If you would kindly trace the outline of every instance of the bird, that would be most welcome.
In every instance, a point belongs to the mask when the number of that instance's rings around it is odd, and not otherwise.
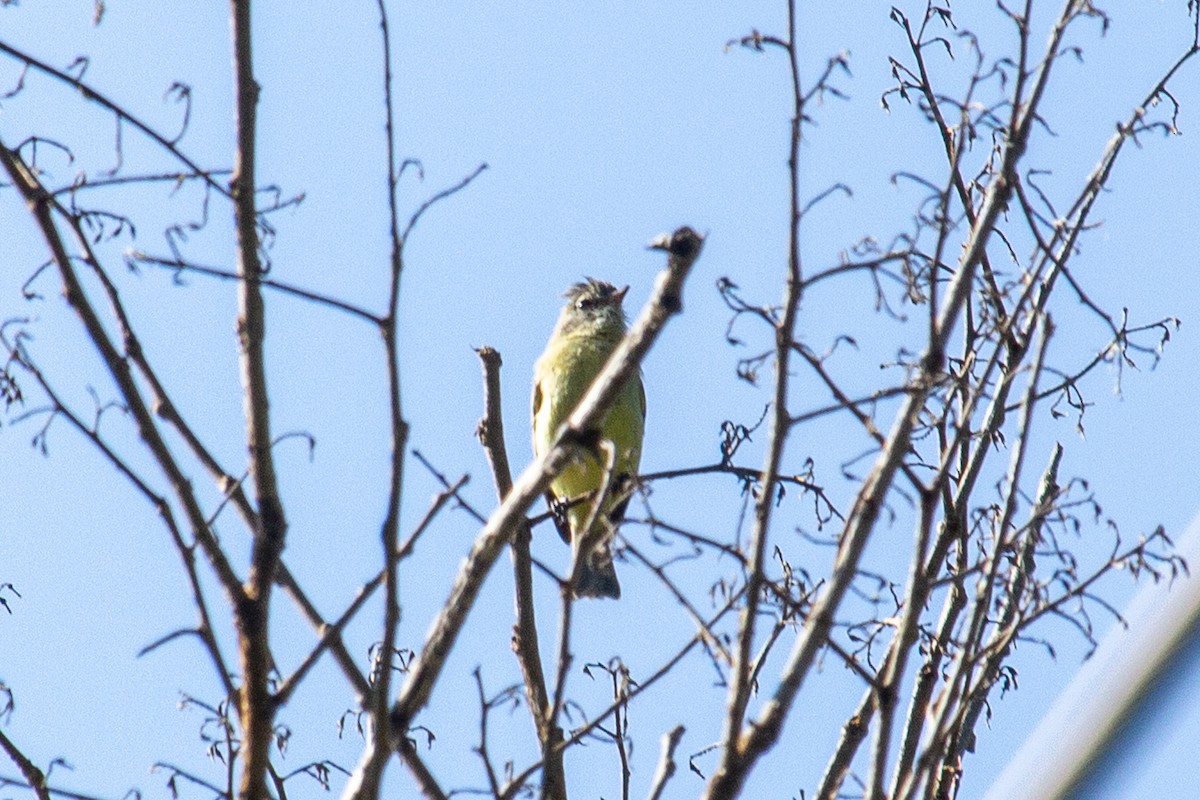
[[[598,440],[611,442],[615,456],[612,480],[608,482],[605,461],[598,452],[581,453],[552,480],[546,495],[561,537],[572,545],[573,558],[580,562],[576,583],[572,588],[576,597],[620,598],[621,589],[613,562],[611,542],[617,526],[623,518],[640,463],[645,425],[646,398],[640,370],[628,378],[598,428]],[[618,288],[605,281],[588,278],[571,286],[564,294],[566,300],[545,349],[535,365],[532,392],[532,439],[535,456],[541,457],[552,447],[560,428],[574,410],[625,335],[628,323],[621,303],[630,287]],[[602,490],[607,480],[610,488],[600,502],[591,531],[583,530],[596,503],[595,493]],[[596,543],[587,553],[576,552],[583,539]],[[604,526],[604,530],[596,532],[594,526]]]

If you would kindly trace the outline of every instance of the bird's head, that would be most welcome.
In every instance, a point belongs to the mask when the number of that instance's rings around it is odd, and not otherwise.
[[[626,319],[622,304],[623,299],[629,289],[628,285],[618,290],[613,284],[588,277],[584,282],[577,283],[570,287],[564,295],[566,301],[559,320],[559,332],[564,335],[577,335],[619,337],[625,333]]]

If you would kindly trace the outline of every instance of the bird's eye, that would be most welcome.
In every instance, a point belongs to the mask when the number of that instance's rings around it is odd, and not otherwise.
[[[588,298],[584,297],[577,300],[575,305],[576,309],[582,311],[590,309],[596,305],[596,301],[592,298]]]

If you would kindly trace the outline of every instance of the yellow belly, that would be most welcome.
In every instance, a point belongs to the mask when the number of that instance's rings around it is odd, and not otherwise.
[[[549,449],[559,428],[574,409],[604,365],[615,344],[579,338],[567,340],[544,354],[535,369],[536,376],[533,439],[535,453],[539,455]],[[645,400],[640,375],[634,375],[626,383],[600,426],[601,438],[612,442],[616,450],[615,475],[637,476],[644,430]],[[600,488],[605,478],[601,455],[580,455],[550,485],[551,493],[560,500],[569,500],[586,495]],[[591,503],[582,503],[571,508],[568,513],[572,531],[577,532],[589,513]],[[619,498],[606,497],[600,511],[607,516]]]

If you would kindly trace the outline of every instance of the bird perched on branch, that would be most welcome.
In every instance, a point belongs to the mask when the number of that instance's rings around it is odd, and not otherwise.
[[[573,589],[577,597],[620,597],[620,587],[613,563],[611,540],[627,506],[640,461],[645,420],[646,402],[640,371],[629,378],[597,430],[599,447],[574,459],[549,485],[548,499],[562,538],[570,543],[580,571]],[[578,404],[626,333],[627,323],[622,303],[629,286],[618,289],[608,282],[592,279],[573,285],[565,294],[566,302],[544,352],[535,365],[532,398],[533,447],[539,457],[552,447],[559,429]],[[606,460],[604,442],[611,442],[610,455]],[[614,465],[609,476],[605,461]],[[595,518],[591,526],[585,529],[589,518]]]

